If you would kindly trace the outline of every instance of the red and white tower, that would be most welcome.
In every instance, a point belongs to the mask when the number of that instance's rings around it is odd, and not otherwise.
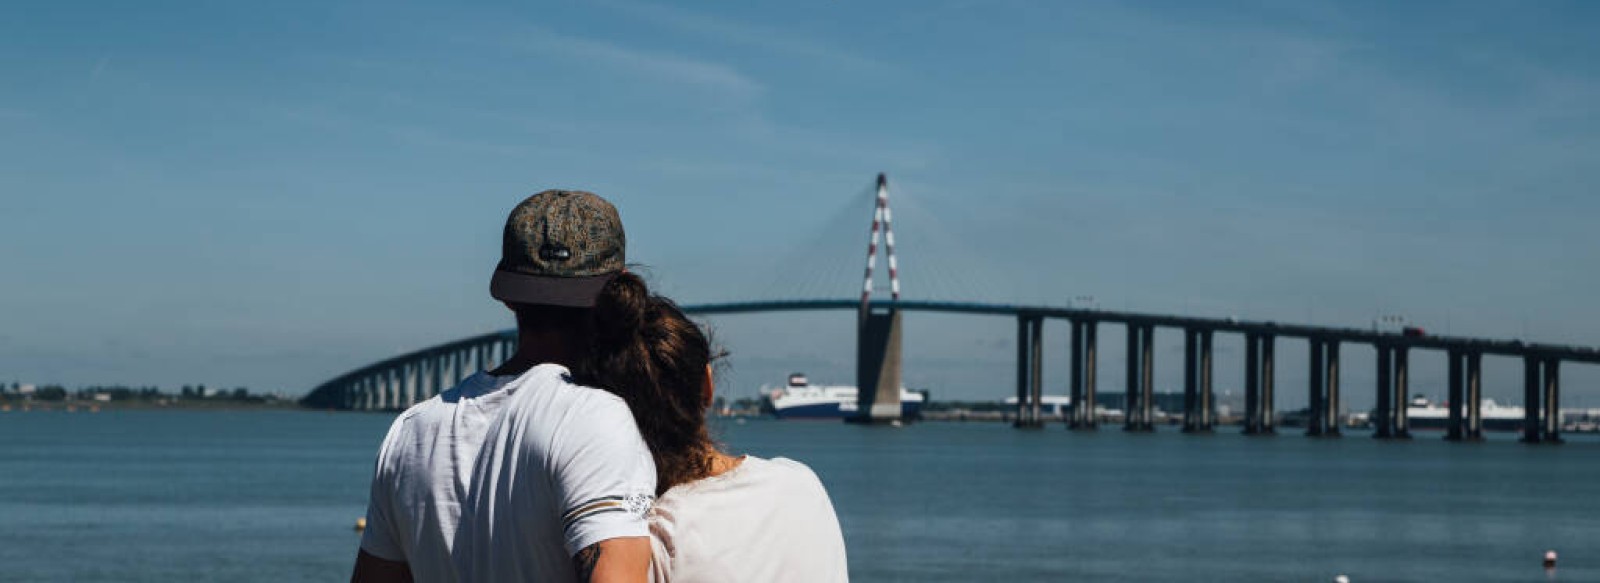
[[[873,278],[881,232],[886,254],[890,280],[891,301],[898,301],[900,294],[900,287],[897,262],[894,250],[894,236],[892,226],[892,216],[889,204],[886,174],[880,173],[877,177],[875,210],[871,227],[863,289],[861,297],[861,312],[866,313],[874,286]]]
[[[886,177],[880,173],[877,178],[877,193],[859,314],[857,333],[857,414],[849,421],[867,423],[895,422],[903,417],[901,369],[901,318],[896,305],[900,292]],[[874,312],[869,302],[873,287],[873,275],[881,232],[889,270],[892,302],[888,308]]]

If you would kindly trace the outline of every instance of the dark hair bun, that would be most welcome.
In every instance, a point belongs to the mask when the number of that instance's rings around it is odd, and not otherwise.
[[[612,345],[624,342],[638,334],[642,329],[646,315],[651,303],[651,294],[643,280],[635,274],[624,272],[613,277],[603,288],[596,300],[594,315],[597,339],[601,345]]]
[[[710,454],[716,450],[705,427],[706,399],[703,392],[712,355],[708,336],[669,299],[652,293],[639,275],[621,272],[603,287],[592,312],[593,343],[589,352],[573,370],[576,382],[619,395],[626,401],[656,464],[658,495],[673,486],[710,475]]]

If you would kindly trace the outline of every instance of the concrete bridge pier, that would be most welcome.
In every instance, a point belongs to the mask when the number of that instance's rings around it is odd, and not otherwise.
[[[414,405],[420,401],[419,396],[422,391],[421,387],[423,375],[421,370],[424,362],[409,363],[403,367],[403,398],[399,408],[406,409]]]
[[[392,387],[391,374],[389,371],[383,371],[371,378],[373,397],[373,406],[368,410],[385,410],[389,407],[387,397]]]
[[[1374,428],[1373,438],[1384,439],[1393,437],[1394,431],[1393,412],[1392,357],[1393,353],[1391,347],[1380,343],[1375,346],[1376,352],[1375,412],[1370,420]]]
[[[1182,431],[1188,433],[1197,431],[1199,423],[1197,412],[1199,407],[1198,370],[1198,330],[1186,328],[1184,332],[1183,391],[1183,404],[1184,414]]]
[[[1341,419],[1341,412],[1342,408],[1340,382],[1340,342],[1334,338],[1324,342],[1325,375],[1324,386],[1325,391],[1324,424],[1324,436],[1337,437],[1342,436]]]
[[[1141,333],[1141,348],[1140,352],[1141,368],[1140,378],[1141,384],[1141,396],[1140,400],[1141,416],[1141,431],[1154,431],[1154,421],[1153,358],[1154,352],[1153,347],[1154,327],[1150,325],[1145,325]]]
[[[371,391],[370,404],[367,410],[382,410],[386,406],[384,398],[388,385],[386,376],[386,372],[380,372],[370,377],[370,383],[369,390]]]
[[[430,397],[438,394],[449,387],[446,382],[449,363],[447,354],[441,354],[430,360],[429,371],[429,389],[428,396]]]
[[[1138,401],[1140,384],[1139,379],[1140,368],[1138,355],[1140,351],[1140,345],[1138,340],[1140,329],[1130,323],[1126,326],[1125,343],[1125,366],[1124,431],[1132,431],[1137,429],[1139,425],[1138,420],[1139,410]]]
[[[1482,354],[1478,352],[1468,352],[1466,376],[1466,417],[1465,440],[1479,441],[1483,440],[1481,411],[1482,397]]]
[[[395,393],[400,392],[397,387],[399,383],[395,383],[395,372],[394,368],[388,368],[379,376],[378,387],[378,410],[385,412],[391,408],[395,408]]]
[[[1042,401],[1042,336],[1043,318],[1036,315],[1022,314],[1018,316],[1017,367],[1017,407],[1014,427],[1023,428],[1038,428],[1043,426],[1040,402]]]
[[[1185,329],[1184,399],[1184,432],[1210,432],[1213,428],[1212,359],[1212,331],[1204,329]]]
[[[1260,405],[1261,397],[1259,353],[1260,345],[1258,334],[1246,334],[1245,399],[1245,416],[1243,433],[1248,435],[1260,433],[1262,426],[1260,415]]]
[[[1334,339],[1312,337],[1308,341],[1310,353],[1308,361],[1310,370],[1308,377],[1309,400],[1307,428],[1307,436],[1329,436],[1336,437],[1340,435],[1339,342]]]
[[[1398,346],[1393,348],[1394,353],[1393,382],[1395,395],[1394,414],[1394,432],[1393,437],[1403,439],[1410,439],[1409,422],[1407,408],[1410,402],[1409,383],[1409,362],[1408,347]]]
[[[1526,444],[1538,444],[1542,442],[1559,445],[1562,441],[1562,396],[1562,360],[1551,357],[1540,358],[1531,354],[1522,358],[1522,405],[1523,409],[1522,428],[1522,441]]]
[[[1262,426],[1261,433],[1270,434],[1276,434],[1275,397],[1275,335],[1268,334],[1261,337],[1261,366],[1262,408],[1261,412]]]
[[[1544,361],[1544,397],[1543,412],[1544,416],[1543,441],[1547,443],[1560,443],[1564,441],[1560,436],[1561,426],[1559,402],[1559,371],[1560,359],[1550,358]]]
[[[1072,320],[1071,325],[1072,352],[1070,360],[1071,375],[1070,386],[1071,416],[1068,423],[1069,428],[1092,430],[1097,429],[1097,419],[1095,413],[1095,399],[1096,387],[1095,374],[1097,355],[1097,322],[1090,320]]]
[[[1539,443],[1542,435],[1542,431],[1540,411],[1540,371],[1541,362],[1535,357],[1531,355],[1524,357],[1524,405],[1523,436],[1520,440],[1526,443]]]
[[[404,377],[403,372],[398,366],[390,369],[385,376],[384,400],[382,409],[387,411],[399,409],[401,403]]]
[[[1069,399],[1071,403],[1071,409],[1067,422],[1068,428],[1078,428],[1081,422],[1080,415],[1083,411],[1084,384],[1082,379],[1084,333],[1083,322],[1072,319],[1070,323],[1069,388]]]
[[[418,366],[416,373],[417,392],[413,404],[426,401],[439,391],[437,381],[439,377],[439,363],[437,358],[424,359]]]
[[[1098,391],[1098,320],[1090,320],[1086,325],[1085,331],[1084,370],[1084,410],[1083,417],[1085,425],[1088,429],[1098,429],[1097,399]]]
[[[366,401],[366,405],[363,409],[368,411],[381,409],[380,401],[383,385],[380,377],[368,375],[364,381],[365,385]]]
[[[846,421],[857,423],[884,423],[898,421],[902,419],[901,389],[903,385],[901,375],[901,346],[902,332],[900,311],[895,308],[877,310],[865,308],[860,312],[858,326],[857,381],[858,385],[857,414]]]
[[[1344,401],[1339,390],[1339,340],[1330,340],[1328,344],[1328,435],[1338,437],[1343,432],[1339,422],[1343,420],[1339,415],[1344,409]]]
[[[420,363],[413,362],[402,366],[401,378],[402,388],[400,401],[397,408],[402,410],[410,407],[417,402],[419,376],[417,372],[420,367]]]
[[[431,397],[429,382],[431,378],[433,363],[432,359],[425,359],[412,366],[412,390],[410,402],[408,407],[424,401]]]
[[[1406,409],[1409,404],[1408,365],[1408,348],[1380,342],[1377,347],[1377,418],[1373,420],[1375,427],[1374,438],[1395,438],[1410,439],[1408,418]]]
[[[1125,400],[1124,431],[1153,431],[1153,386],[1152,382],[1153,364],[1153,326],[1129,323],[1127,327],[1126,395]]]
[[[1043,355],[1042,332],[1044,321],[1043,317],[1034,317],[1030,332],[1030,387],[1031,391],[1030,406],[1030,415],[1033,425],[1042,427],[1044,423],[1042,408],[1043,386]]]
[[[367,402],[366,411],[379,410],[382,408],[381,398],[385,385],[381,376],[375,375],[367,376],[366,384]]]
[[[1198,431],[1212,432],[1215,422],[1215,412],[1213,377],[1213,330],[1202,330],[1200,337],[1201,342],[1200,353],[1200,401],[1198,413],[1200,421]]]
[[[1275,434],[1274,396],[1275,338],[1272,334],[1246,334],[1246,413],[1245,434]]]
[[[430,397],[428,393],[429,388],[427,385],[430,372],[431,363],[429,359],[425,359],[411,366],[409,400],[407,408],[423,401]]]
[[[1447,398],[1448,417],[1444,439],[1451,441],[1459,441],[1463,439],[1465,434],[1464,411],[1466,403],[1465,388],[1465,376],[1466,356],[1463,352],[1451,350],[1447,354]]]
[[[1308,342],[1310,352],[1308,360],[1310,371],[1308,377],[1308,414],[1306,435],[1315,437],[1323,435],[1326,417],[1324,413],[1327,405],[1327,395],[1325,391],[1324,360],[1326,354],[1324,340],[1317,338],[1310,338]]]

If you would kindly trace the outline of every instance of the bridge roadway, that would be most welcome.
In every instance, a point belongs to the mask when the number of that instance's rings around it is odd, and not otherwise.
[[[877,303],[872,308],[1014,317],[1018,320],[1017,425],[1028,428],[1043,425],[1040,339],[1043,320],[1053,318],[1072,323],[1071,396],[1074,405],[1069,427],[1092,430],[1099,423],[1094,408],[1098,324],[1122,325],[1129,329],[1124,430],[1153,430],[1153,331],[1157,327],[1182,330],[1185,335],[1184,386],[1184,431],[1211,431],[1213,424],[1212,371],[1212,334],[1220,332],[1246,336],[1245,433],[1275,433],[1274,388],[1275,339],[1282,337],[1307,339],[1311,354],[1310,363],[1308,435],[1339,435],[1339,346],[1346,343],[1369,344],[1377,349],[1377,404],[1374,422],[1376,437],[1410,437],[1407,417],[1409,349],[1444,350],[1449,356],[1449,415],[1446,438],[1471,440],[1481,438],[1481,357],[1487,354],[1522,358],[1525,364],[1523,441],[1559,442],[1559,365],[1563,362],[1600,363],[1600,349],[1487,338],[1406,335],[1362,329],[1060,307],[1001,304],[902,300],[891,304]],[[302,402],[316,408],[395,410],[409,406],[508,356],[516,348],[514,329],[477,336],[398,356],[346,373],[315,388]],[[683,306],[686,312],[699,315],[860,309],[859,300],[831,299],[714,303]]]
[[[1374,344],[1381,343],[1427,349],[1476,351],[1481,353],[1520,357],[1530,354],[1575,362],[1600,363],[1600,347],[1581,347],[1561,345],[1527,344],[1519,340],[1500,340],[1477,338],[1436,336],[1406,337],[1398,334],[1361,329],[1246,321],[1230,318],[1212,318],[1149,314],[1074,308],[1001,304],[900,300],[896,305],[900,310],[991,315],[1027,316],[1130,325],[1268,335],[1281,337],[1334,339],[1343,342]],[[812,310],[854,310],[859,308],[859,300],[790,300],[683,305],[685,312],[698,315],[709,315]]]

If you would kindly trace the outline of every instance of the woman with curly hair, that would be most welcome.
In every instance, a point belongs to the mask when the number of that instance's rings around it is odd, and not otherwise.
[[[650,516],[653,550],[652,579],[658,582],[692,583],[765,581],[828,582],[848,580],[845,547],[837,518],[824,486],[808,467],[791,459],[728,455],[719,448],[707,431],[707,412],[714,396],[712,361],[716,356],[707,335],[669,299],[651,293],[639,277],[627,272],[612,279],[595,308],[594,348],[574,372],[576,383],[607,389],[625,400],[654,459],[657,475],[657,499]]]

